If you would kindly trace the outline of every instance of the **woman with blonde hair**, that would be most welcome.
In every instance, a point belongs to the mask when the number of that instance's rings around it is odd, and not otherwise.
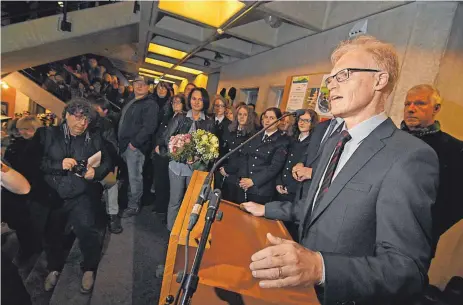
[[[31,115],[20,118],[17,122],[16,127],[20,135],[25,139],[30,139],[34,136],[37,129],[41,127],[43,127],[43,123],[36,117]]]

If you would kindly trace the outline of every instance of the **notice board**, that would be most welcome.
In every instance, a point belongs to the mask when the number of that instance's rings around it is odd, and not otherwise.
[[[310,73],[302,75],[295,75],[287,77],[284,92],[280,106],[281,111],[294,111],[298,109],[307,109],[305,108],[313,109],[323,118],[331,118],[332,116],[329,110],[328,98],[329,94],[328,90],[324,85],[324,80],[329,74],[329,72],[322,72],[318,73]]]

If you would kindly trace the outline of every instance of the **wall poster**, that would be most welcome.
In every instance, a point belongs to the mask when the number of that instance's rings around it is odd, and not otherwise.
[[[325,84],[325,79],[330,76],[329,74],[325,74],[322,79],[315,107],[315,111],[320,115],[326,117],[332,117],[332,115],[330,111],[329,98],[329,91]]]
[[[309,76],[307,75],[305,76],[298,76],[292,77],[290,90],[289,91],[288,102],[285,110],[290,112],[299,109],[303,108],[303,106],[307,92],[309,80]]]

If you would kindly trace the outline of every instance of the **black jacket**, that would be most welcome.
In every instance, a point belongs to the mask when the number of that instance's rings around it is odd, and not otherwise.
[[[56,191],[61,199],[71,199],[79,196],[86,192],[89,186],[93,182],[100,181],[111,171],[111,160],[103,140],[99,132],[90,130],[77,138],[68,136],[64,123],[63,125],[44,128],[39,129],[40,133],[40,139],[43,150],[41,153],[41,170],[43,171],[45,180],[50,187]],[[87,159],[99,151],[101,151],[102,156],[100,166],[95,169],[95,175],[93,181],[89,181],[69,171],[63,170],[62,165],[63,158],[73,158],[78,161]],[[78,141],[84,143],[78,149],[78,151],[73,153],[71,147],[73,141]]]
[[[118,151],[119,150],[118,145],[117,137],[115,131],[115,124],[107,117],[102,117],[98,115],[94,127],[95,131],[99,132],[101,136],[104,141],[105,145],[111,159],[112,165],[111,167],[114,168],[118,163],[119,158]]]
[[[120,120],[124,121],[119,123],[118,137],[119,143],[119,151],[121,155],[127,148],[129,143],[130,143],[144,153],[150,150],[152,143],[152,137],[155,132],[158,125],[158,117],[159,107],[149,94],[128,106],[129,101],[122,111],[122,114],[125,110],[125,116],[123,119],[121,114]]]
[[[439,162],[439,187],[436,201],[432,208],[433,216],[433,238],[436,243],[440,236],[456,223],[463,218],[463,185],[462,181],[463,165],[463,142],[442,131],[425,135],[419,138],[425,142],[434,149],[438,156]]]
[[[192,125],[192,124],[196,124],[196,130],[200,129],[216,134],[214,123],[211,119],[206,118],[205,120],[194,121],[185,114],[178,114],[170,121],[161,138],[159,143],[161,155],[166,155],[168,151],[168,144],[171,136],[174,136],[178,134],[188,134]]]
[[[230,176],[227,178],[228,182],[235,183],[237,182],[237,175],[239,168],[245,164],[246,160],[246,155],[243,153],[244,147],[237,151],[225,160],[223,164],[219,167],[224,167],[225,172]],[[243,133],[235,131],[230,132],[227,128],[223,134],[223,144],[221,147],[221,151],[224,151],[223,155],[234,149],[248,139],[252,134],[243,135]]]
[[[224,149],[224,133],[228,132],[228,128],[231,122],[230,120],[225,117],[223,119],[219,124],[216,124],[215,119],[215,117],[210,118],[214,121],[215,126],[216,134],[219,140],[220,145],[219,152],[219,158],[226,154],[228,151]]]
[[[262,141],[263,135],[252,140],[249,144],[245,146],[244,153],[246,157],[246,162],[240,167],[239,174],[239,178],[250,178],[254,184],[247,192],[249,193],[261,196],[273,196],[275,192],[276,180],[284,165],[286,160],[289,143],[289,137],[283,134],[279,131],[277,131],[264,142]]]
[[[293,178],[292,173],[292,169],[295,165],[303,160],[304,153],[307,149],[310,142],[310,135],[301,142],[296,138],[291,138],[289,148],[287,159],[283,169],[281,173],[277,178],[276,185],[283,185],[287,190],[290,195],[294,196],[296,193],[300,184],[298,181]]]
[[[27,196],[19,195],[15,195],[15,197],[29,198],[29,199],[46,204],[46,198],[49,188],[44,179],[43,174],[40,170],[41,160],[41,155],[39,152],[43,149],[40,142],[40,127],[32,139],[27,140],[23,138],[16,138],[6,149],[4,158],[11,166],[13,168],[20,173],[27,179],[31,186],[31,191]]]

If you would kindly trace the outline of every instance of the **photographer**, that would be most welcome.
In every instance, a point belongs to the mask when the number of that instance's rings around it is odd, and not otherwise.
[[[45,236],[47,252],[48,268],[50,272],[45,281],[45,290],[49,291],[56,286],[59,274],[64,265],[63,240],[62,235],[68,221],[79,241],[79,245],[84,258],[83,265],[84,274],[82,279],[81,292],[88,293],[92,290],[94,282],[94,274],[97,269],[100,257],[100,234],[96,225],[96,214],[99,202],[98,182],[102,180],[110,171],[112,162],[99,132],[92,131],[89,126],[96,118],[96,112],[88,101],[82,98],[72,99],[66,106],[63,115],[64,122],[59,126],[41,129],[40,139],[44,148],[41,167],[45,175],[45,181],[55,191],[56,197],[54,207],[51,211],[48,220]],[[101,150],[101,162],[96,168],[87,165],[87,159]]]

